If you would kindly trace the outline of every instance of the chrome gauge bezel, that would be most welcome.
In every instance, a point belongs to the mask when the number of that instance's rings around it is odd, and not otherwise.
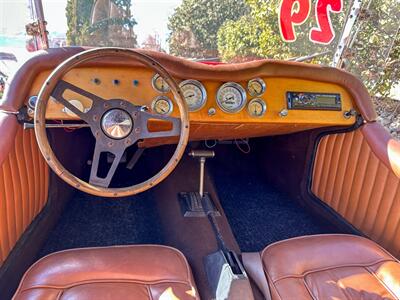
[[[201,110],[205,105],[207,101],[207,93],[205,88],[203,84],[199,81],[191,79],[187,79],[189,80],[185,80],[180,83],[179,85],[184,95],[183,87],[187,85],[192,85],[200,89],[200,90],[202,94],[201,105],[197,106],[193,108],[189,107],[189,104],[188,106],[189,112],[195,112]],[[185,98],[186,103],[188,104],[188,103]]]
[[[252,97],[256,97],[260,96],[264,94],[266,90],[266,84],[264,80],[260,78],[255,78],[250,80],[249,80],[247,85],[247,89],[249,93]],[[262,91],[259,93],[255,92],[250,89],[250,87],[253,82],[257,82],[262,87]]]
[[[265,101],[263,99],[259,98],[255,98],[250,101],[249,102],[247,106],[247,111],[250,116],[256,118],[260,118],[264,116],[267,110],[267,105]],[[257,102],[261,104],[262,106],[262,114],[260,115],[254,115],[252,111],[250,111],[250,107],[252,103],[254,103]]]
[[[220,87],[217,92],[216,99],[217,104],[220,109],[225,112],[230,114],[234,114],[239,112],[242,111],[245,106],[246,106],[247,98],[246,90],[239,84],[235,82],[228,82],[220,86]],[[235,109],[228,109],[224,107],[222,103],[220,103],[220,95],[223,90],[228,87],[232,87],[236,89],[240,92],[242,99],[242,103]]]
[[[151,106],[153,112],[159,114],[159,115],[163,115],[167,116],[171,114],[173,110],[173,104],[171,99],[166,96],[158,96],[153,99]],[[157,112],[156,107],[158,101],[161,101],[159,100],[163,100],[167,102],[168,102],[169,106],[169,110],[165,113],[161,113]]]
[[[32,95],[34,96],[30,96],[27,103],[29,108],[32,108],[30,109],[35,110],[38,97],[37,95]]]
[[[158,78],[160,78],[165,81],[160,74],[156,73],[152,78],[151,82],[153,89],[160,93],[164,94],[170,92],[171,90],[168,84],[166,82],[166,89],[164,90],[159,89],[157,86],[156,82]]]

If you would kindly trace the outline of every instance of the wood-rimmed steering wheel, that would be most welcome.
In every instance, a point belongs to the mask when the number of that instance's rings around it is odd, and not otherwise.
[[[171,76],[159,63],[149,56],[134,50],[118,48],[96,48],[79,53],[62,62],[49,76],[43,85],[38,96],[34,118],[34,124],[37,142],[46,161],[53,171],[62,179],[73,187],[90,194],[107,197],[121,197],[133,195],[145,191],[158,184],[172,172],[184,154],[189,135],[189,122],[187,106],[179,86]],[[135,105],[123,99],[104,99],[63,80],[63,76],[70,70],[79,66],[88,61],[106,57],[119,57],[135,60],[150,68],[160,75],[170,87],[179,110],[180,118],[176,118],[149,113],[140,106]],[[88,124],[96,141],[89,182],[84,181],[71,173],[62,165],[55,155],[49,143],[46,130],[46,109],[50,97],[74,113],[82,120]],[[123,188],[109,188],[110,183],[125,150],[140,140],[148,138],[168,137],[170,136],[179,136],[179,140],[175,151],[168,163],[155,175],[144,182]],[[66,90],[70,90],[92,100],[92,107],[87,111],[81,111],[64,98],[63,94]],[[98,172],[100,156],[103,152],[112,153],[114,158],[112,164],[105,177],[99,177]],[[151,119],[167,121],[173,124],[170,131],[149,132],[147,122]]]

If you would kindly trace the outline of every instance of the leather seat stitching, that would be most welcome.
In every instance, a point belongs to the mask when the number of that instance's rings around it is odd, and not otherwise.
[[[156,281],[146,282],[135,280],[122,280],[124,279],[118,280],[119,279],[113,280],[109,280],[103,279],[105,280],[100,280],[82,281],[67,285],[37,285],[22,289],[21,292],[23,292],[35,289],[60,289],[64,290],[72,288],[78,286],[82,285],[86,285],[100,283],[128,283],[148,286],[168,283],[173,284],[179,284],[186,285],[192,287],[191,283],[190,282],[174,280],[162,280]]]
[[[269,272],[265,272],[265,273],[267,277],[267,281],[269,282],[267,282],[271,288],[272,289],[274,290],[276,294],[279,298],[281,300],[282,300],[282,299],[281,295],[280,295],[278,290],[273,281],[270,277],[268,273]],[[272,297],[272,292],[271,295]]]
[[[269,245],[261,252],[261,256],[263,257],[265,253],[269,249],[275,246],[296,240],[311,239],[309,238],[316,237],[348,237],[364,239],[366,238],[349,234],[317,234],[315,235],[311,235],[295,237],[279,241],[273,243]],[[369,239],[365,239],[369,241],[371,241]]]
[[[150,300],[153,300],[153,297],[150,289],[150,285],[146,285],[146,287]]]
[[[384,248],[378,244],[374,243],[373,241],[368,238],[360,236],[349,234],[317,234],[315,235],[310,235],[291,238],[276,242],[269,245],[261,252],[261,257],[263,258],[266,251],[274,246],[295,240],[309,239],[315,237],[340,237],[357,239],[365,241],[370,243],[375,247],[383,252],[390,257],[395,261],[400,263],[400,261],[396,258]],[[355,242],[353,243],[357,243],[359,242]]]
[[[399,299],[395,294],[385,283],[385,282],[380,279],[375,272],[369,269],[369,267],[365,267],[366,271],[376,278],[379,283],[388,291],[389,291],[392,296],[396,299],[399,300]]]
[[[161,248],[168,249],[177,254],[186,265],[186,279],[190,287],[195,287],[195,284],[192,279],[190,267],[188,262],[186,258],[183,253],[179,250],[175,248],[169,246],[163,245],[146,244],[142,245],[120,245],[100,247],[93,247],[81,248],[69,249],[56,252],[49,254],[43,257],[36,262],[27,270],[23,276],[19,285],[16,292],[16,295],[23,291],[30,289],[32,287],[23,288],[25,281],[32,274],[30,274],[39,263],[46,260],[46,258],[50,257],[55,256],[60,253],[66,253],[78,251],[83,250],[83,251],[92,250],[102,249],[115,248],[121,249],[126,248],[133,248],[148,247]]]
[[[57,300],[61,299],[62,296],[64,292],[64,290],[62,290],[58,292],[56,299]]]
[[[377,264],[387,262],[393,262],[393,260],[386,259],[382,259],[375,262],[367,264],[350,264],[338,265],[330,267],[315,269],[304,272],[300,274],[296,274],[286,275],[278,278],[273,281],[274,282],[289,278],[299,278],[304,277],[313,273],[316,273],[329,270],[342,268],[351,267],[358,267],[365,268],[370,267]]]
[[[302,280],[304,285],[306,289],[310,295],[312,299],[317,300],[316,296],[315,298],[314,295],[311,290],[305,279],[305,277],[303,277]]]

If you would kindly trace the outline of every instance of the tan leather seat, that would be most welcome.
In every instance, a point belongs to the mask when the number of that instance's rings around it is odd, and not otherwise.
[[[272,299],[284,300],[289,299],[321,299],[325,300],[334,299],[400,299],[400,263],[386,251],[375,243],[365,238],[349,235],[315,235],[285,240],[268,246],[261,254],[262,264],[267,278]],[[264,292],[266,288],[260,287]]]
[[[139,245],[141,246],[125,246],[78,249],[64,251],[52,254],[38,261],[25,274],[13,299],[97,299],[158,299],[162,300],[179,299],[199,299],[195,287],[190,268],[183,254],[177,250],[169,247],[161,246]]]

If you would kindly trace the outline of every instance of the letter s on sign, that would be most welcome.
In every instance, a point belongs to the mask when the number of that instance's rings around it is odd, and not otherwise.
[[[282,0],[279,11],[279,26],[282,38],[287,42],[294,42],[297,37],[294,29],[294,25],[300,25],[304,23],[308,18],[310,14],[311,10],[311,0]]]
[[[316,6],[315,11],[318,27],[311,28],[310,37],[310,41],[321,44],[330,44],[334,40],[335,36],[335,32],[333,28],[332,23],[330,16],[330,12],[337,13],[342,12],[343,8],[343,0],[318,0]]]

